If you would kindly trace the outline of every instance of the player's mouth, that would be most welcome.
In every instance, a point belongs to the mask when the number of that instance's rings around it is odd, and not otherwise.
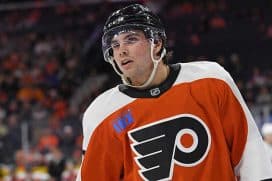
[[[121,61],[121,66],[124,68],[128,68],[128,67],[133,61],[128,59],[126,60]]]

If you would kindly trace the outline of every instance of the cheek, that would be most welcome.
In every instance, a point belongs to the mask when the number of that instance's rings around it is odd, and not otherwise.
[[[114,62],[120,67],[120,59],[117,52],[113,52],[113,55],[112,53],[113,57],[114,61],[115,60]]]
[[[112,50],[112,55],[115,60],[118,60],[118,57],[117,54],[118,56],[117,52]]]
[[[150,54],[150,48],[148,44],[139,44],[136,49],[138,50],[136,52],[135,50],[135,55],[141,59],[141,60],[146,61],[150,59],[151,59]]]

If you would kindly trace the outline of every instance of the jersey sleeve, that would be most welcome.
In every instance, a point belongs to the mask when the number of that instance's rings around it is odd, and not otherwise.
[[[81,167],[81,181],[97,180],[101,181],[116,180],[121,180],[123,169],[122,145],[120,140],[114,135],[110,126],[104,125],[102,124],[95,130],[91,137],[86,151],[84,157]]]
[[[135,99],[130,98],[127,96],[122,96],[119,92],[118,86],[108,90],[97,97],[90,105],[86,110],[83,116],[82,124],[83,130],[83,145],[82,143],[83,158],[79,173],[78,172],[77,181],[84,180],[97,180],[101,181],[106,180],[120,180],[115,178],[119,177],[119,172],[121,172],[121,163],[124,163],[121,161],[122,155],[122,145],[116,135],[113,128],[110,120],[108,120],[108,116],[113,113],[121,107],[134,100]],[[116,99],[117,96],[118,101],[111,101]]]
[[[83,134],[82,152],[82,161],[83,161],[85,153],[87,149],[88,144],[90,139],[90,135],[91,136],[94,125],[90,123],[93,123],[88,119],[90,119],[88,113],[88,111],[86,111],[83,116],[82,122]],[[76,181],[81,181],[81,165],[77,175]],[[95,116],[94,114],[93,116]]]
[[[87,148],[91,134],[91,129],[93,126],[93,124],[91,124],[91,119],[90,121],[87,112],[88,114],[87,110],[83,116],[82,124],[83,132],[83,137],[82,148],[82,152],[83,156],[84,156],[87,149]],[[93,116],[95,116],[94,114]]]
[[[225,81],[227,84],[225,85],[222,102],[220,102],[221,108],[221,113],[223,125],[224,132],[230,152],[231,157],[231,161],[233,165],[235,171],[235,175],[240,178],[240,181],[254,181],[259,180],[272,179],[272,165],[269,161],[268,155],[266,154],[263,141],[261,136],[258,130],[254,120],[249,110],[238,89],[230,75],[225,71]]]

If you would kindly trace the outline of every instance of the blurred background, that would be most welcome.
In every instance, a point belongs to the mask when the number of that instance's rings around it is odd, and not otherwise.
[[[71,181],[75,179],[81,160],[81,151],[82,135],[81,120],[83,112],[96,96],[120,82],[119,78],[113,71],[110,65],[104,62],[101,47],[101,37],[104,22],[111,12],[132,2],[144,3],[160,16],[165,25],[168,39],[168,50],[174,51],[173,58],[170,63],[208,60],[217,62],[223,66],[231,73],[250,109],[260,130],[263,124],[272,122],[272,0],[253,1],[219,0],[181,0],[177,1],[157,0],[127,1],[123,0],[38,0],[34,1],[12,0],[0,0],[0,180],[10,181],[41,180]]]

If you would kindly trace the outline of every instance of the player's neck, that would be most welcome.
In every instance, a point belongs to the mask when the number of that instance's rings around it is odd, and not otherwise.
[[[154,87],[159,85],[166,80],[169,74],[170,70],[169,66],[164,64],[161,61],[158,66],[154,77],[150,84],[146,87],[140,88],[137,89],[147,89],[151,87]],[[131,84],[136,85],[141,85],[146,81],[148,80],[144,79],[143,81],[139,81],[139,83],[136,81],[135,81]],[[150,73],[151,75],[151,72]]]
[[[159,85],[166,80],[169,74],[170,70],[169,66],[162,63],[160,63],[154,78],[149,87],[151,87]]]

